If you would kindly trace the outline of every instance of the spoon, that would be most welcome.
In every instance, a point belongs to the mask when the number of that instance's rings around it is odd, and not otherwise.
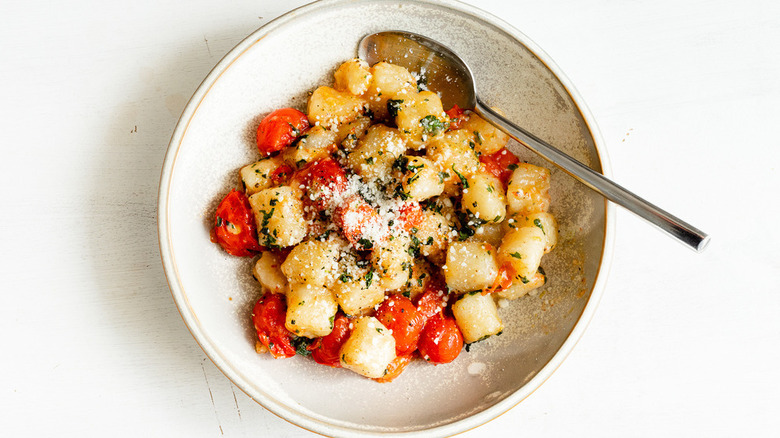
[[[479,99],[471,70],[463,60],[447,47],[427,37],[404,31],[386,31],[365,36],[359,43],[358,56],[371,64],[384,61],[405,67],[423,78],[428,89],[439,92],[445,109],[455,105],[473,111],[531,150],[560,168],[579,181],[611,201],[631,211],[697,252],[703,251],[709,241],[709,235],[634,194],[508,120]]]

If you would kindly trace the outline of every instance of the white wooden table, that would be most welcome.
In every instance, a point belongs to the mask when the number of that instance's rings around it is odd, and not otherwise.
[[[561,368],[535,394],[501,417],[461,436],[776,436],[780,431],[780,178],[780,4],[775,0],[722,0],[550,1],[470,0],[514,25],[546,50],[574,83],[601,127],[616,180],[713,235],[709,249],[699,256],[618,209],[615,255],[606,293],[587,333]],[[313,435],[274,416],[236,389],[206,358],[185,327],[171,299],[160,262],[156,233],[156,196],[161,165],[170,135],[186,101],[215,63],[248,33],[305,1],[165,1],[107,2],[87,0],[60,1],[0,2],[0,192],[4,206],[0,218],[0,352],[0,423],[3,436],[245,436],[308,437]]]

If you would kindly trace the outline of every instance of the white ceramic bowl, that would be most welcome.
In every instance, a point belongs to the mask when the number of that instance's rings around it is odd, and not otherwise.
[[[501,109],[513,120],[596,169],[605,171],[605,157],[594,122],[573,88],[545,53],[512,26],[478,9],[453,1],[325,0],[297,9],[268,24],[245,39],[213,69],[189,102],[175,130],[163,165],[159,196],[159,234],[162,259],[173,296],[184,321],[205,352],[233,383],[273,413],[311,431],[333,436],[401,435],[408,436],[437,436],[455,434],[487,422],[519,403],[551,375],[580,338],[600,298],[612,244],[612,209],[604,200],[556,169],[552,169],[552,211],[560,222],[562,244],[542,261],[550,280],[539,296],[522,298],[499,310],[506,327],[503,335],[476,344],[451,364],[435,366],[417,360],[394,382],[381,385],[345,370],[321,366],[306,358],[275,360],[256,354],[249,313],[260,292],[251,275],[251,260],[229,256],[208,239],[215,206],[229,189],[238,186],[237,169],[257,158],[252,136],[261,118],[274,109],[287,106],[305,107],[307,93],[319,84],[330,83],[334,68],[355,54],[361,36],[382,30],[399,29],[427,35],[451,47],[473,67],[482,99]],[[524,161],[546,165],[516,143],[512,147]]]

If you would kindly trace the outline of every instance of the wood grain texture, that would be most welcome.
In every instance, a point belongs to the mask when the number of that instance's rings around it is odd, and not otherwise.
[[[693,436],[774,436],[780,428],[780,381],[775,372],[780,361],[779,228],[778,124],[780,93],[780,4],[774,1],[548,1],[470,0],[473,4],[501,17],[535,40],[564,70],[599,121],[616,180],[713,235],[708,251],[697,256],[619,209],[615,257],[605,296],[588,331],[563,366],[532,396],[500,418],[461,436]],[[187,100],[217,61],[245,36],[274,17],[306,2],[192,2],[142,1],[130,5],[78,0],[70,2],[5,2],[0,5],[0,80],[0,192],[5,205],[0,220],[2,297],[0,303],[0,342],[5,356],[0,367],[0,422],[9,436],[249,436],[308,437],[313,435],[272,415],[235,388],[204,355],[184,325],[172,301],[160,262],[156,231],[157,191],[161,165],[173,128]]]

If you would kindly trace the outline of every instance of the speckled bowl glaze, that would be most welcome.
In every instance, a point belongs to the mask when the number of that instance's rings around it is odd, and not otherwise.
[[[251,260],[229,256],[208,239],[215,206],[229,189],[240,185],[236,170],[258,158],[252,136],[261,118],[274,109],[287,106],[304,108],[308,90],[332,81],[332,72],[341,62],[355,56],[359,39],[369,33],[396,28],[426,35],[451,47],[473,67],[482,99],[505,112],[514,121],[596,169],[605,172],[605,158],[595,124],[574,89],[546,54],[512,26],[478,9],[453,1],[326,0],[307,5],[272,21],[245,39],[213,69],[189,102],[175,130],[163,165],[159,196],[159,234],[162,259],[173,296],[184,321],[205,352],[233,383],[270,411],[303,428],[330,436],[402,435],[407,437],[452,435],[481,425],[515,406],[542,384],[563,361],[583,332],[601,296],[612,244],[612,209],[604,200],[556,169],[552,171],[552,211],[560,221],[560,246],[542,260],[550,281],[535,295],[518,299],[499,310],[505,325],[504,334],[473,345],[449,365],[434,366],[417,360],[393,383],[379,384],[348,371],[321,366],[302,356],[279,361],[256,353],[249,313],[261,290],[251,276]],[[509,145],[523,160],[550,167],[518,144]]]

